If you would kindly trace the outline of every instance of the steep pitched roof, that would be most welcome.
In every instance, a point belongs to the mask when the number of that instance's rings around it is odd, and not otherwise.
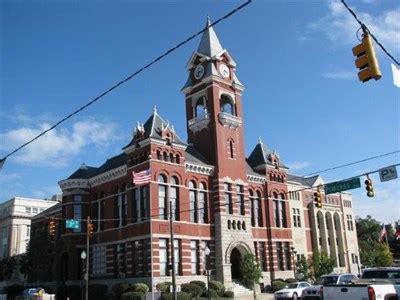
[[[214,27],[210,27],[211,23],[209,16],[207,19],[206,26],[207,30],[204,31],[202,36],[201,39],[197,52],[207,56],[212,57],[218,54],[223,51],[223,49],[219,40],[213,28]]]
[[[290,174],[288,174],[287,180],[296,182],[304,186],[311,187],[318,185],[319,182],[323,182],[321,177],[318,175],[317,175],[310,177],[303,177]]]
[[[68,179],[87,179],[93,176],[97,172],[97,168],[95,167],[86,166],[85,164],[82,164],[79,169],[74,172],[73,174],[68,177]]]
[[[144,132],[144,136],[140,139],[144,139],[151,138],[156,139],[163,140],[162,135],[162,129],[170,126],[169,122],[164,120],[158,113],[156,109],[154,109],[153,113],[147,120],[144,124],[143,126]],[[174,143],[185,145],[186,144],[175,132],[174,135]],[[125,149],[135,144],[135,138],[132,138],[131,142],[122,149]]]
[[[128,156],[124,153],[122,153],[118,155],[111,158],[107,159],[107,161],[97,169],[96,175],[103,173],[126,164],[126,156]]]
[[[255,168],[256,167],[267,163],[267,155],[269,152],[269,151],[264,144],[260,141],[255,147],[249,157],[248,157],[247,161],[251,167]]]

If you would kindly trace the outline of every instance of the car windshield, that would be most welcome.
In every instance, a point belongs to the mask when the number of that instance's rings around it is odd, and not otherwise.
[[[323,276],[325,277],[321,277],[316,281],[316,285],[323,285],[336,284],[337,282],[338,276]]]
[[[399,279],[400,277],[400,270],[365,270],[362,276],[363,279],[370,279],[374,278],[381,279]]]
[[[288,288],[291,289],[296,289],[298,285],[297,283],[292,283],[288,285]]]

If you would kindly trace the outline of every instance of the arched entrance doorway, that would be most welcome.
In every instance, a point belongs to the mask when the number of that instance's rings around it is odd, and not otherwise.
[[[241,254],[239,250],[236,247],[232,249],[232,250],[230,258],[231,268],[231,273],[232,279],[240,279],[241,277],[240,265],[241,261]]]

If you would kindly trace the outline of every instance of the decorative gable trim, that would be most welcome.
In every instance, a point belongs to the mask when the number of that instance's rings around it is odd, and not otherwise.
[[[128,166],[124,165],[119,167],[98,175],[94,177],[89,180],[89,183],[91,187],[97,186],[104,183],[127,175],[127,167]]]
[[[185,162],[185,171],[188,172],[201,174],[205,175],[212,176],[214,172],[214,167],[199,165],[191,163]]]
[[[266,182],[266,178],[261,176],[253,175],[251,175],[247,174],[247,178],[249,182],[256,183],[264,183]]]

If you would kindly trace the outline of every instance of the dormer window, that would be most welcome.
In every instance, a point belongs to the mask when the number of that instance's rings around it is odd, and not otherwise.
[[[222,95],[220,101],[220,108],[221,112],[227,113],[233,115],[235,115],[234,110],[233,102],[231,98],[226,95]]]

